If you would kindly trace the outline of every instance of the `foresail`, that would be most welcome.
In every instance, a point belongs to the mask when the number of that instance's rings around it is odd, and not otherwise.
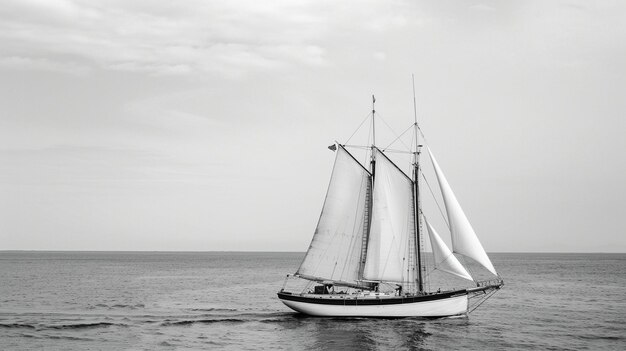
[[[497,273],[474,231],[444,175],[433,155],[429,147],[427,148],[432,161],[444,201],[448,218],[451,234],[453,251],[473,259],[479,263],[491,272],[497,276]]]
[[[375,165],[371,229],[370,229],[365,268],[363,275],[365,279],[400,282],[414,282],[416,273],[414,265],[410,263],[411,250],[415,249],[410,245],[415,235],[413,185],[412,181],[401,171],[378,149],[374,149],[376,161]]]
[[[327,194],[316,230],[309,248],[297,272],[300,275],[347,282],[355,282],[358,278],[363,235],[366,230],[365,211],[367,204],[367,192],[371,190],[371,177],[368,171],[349,154],[340,144],[336,151],[336,157]]]
[[[435,263],[435,268],[462,278],[473,281],[472,277],[453,254],[440,237],[430,223],[425,220],[433,252],[433,255]]]

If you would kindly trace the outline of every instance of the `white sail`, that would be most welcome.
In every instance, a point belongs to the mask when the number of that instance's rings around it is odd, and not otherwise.
[[[359,268],[363,237],[366,228],[365,219],[365,209],[367,205],[367,193],[371,188],[371,180],[369,172],[348,153],[343,147],[339,146],[336,151],[336,157],[327,194],[316,230],[309,248],[302,263],[297,272],[300,275],[347,282],[354,282],[359,279]]]
[[[427,227],[433,252],[433,255],[435,264],[435,268],[462,278],[473,281],[472,277],[453,254],[440,237],[430,223],[425,220]]]
[[[473,259],[479,263],[491,272],[496,275],[498,274],[481,244],[445,177],[442,171],[429,148],[427,148],[432,161],[444,201],[448,217],[452,241],[453,251]]]
[[[375,166],[372,213],[372,220],[367,250],[366,262],[363,275],[365,279],[401,282],[414,282],[416,272],[409,259],[413,249],[410,244],[410,239],[415,236],[413,185],[411,180],[401,171],[379,150],[374,149],[376,162]]]

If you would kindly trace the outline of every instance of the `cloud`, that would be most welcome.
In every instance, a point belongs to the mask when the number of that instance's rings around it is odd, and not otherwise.
[[[275,69],[292,65],[322,65],[326,63],[325,50],[317,43],[327,27],[319,11],[310,14],[307,10],[314,2],[302,1],[278,1],[269,5],[251,1],[230,1],[225,3],[200,1],[187,2],[184,6],[173,6],[166,2],[102,2],[98,1],[83,3],[66,0],[32,1],[8,1],[0,12],[0,44],[4,49],[2,60],[5,66],[18,58],[20,66],[65,71],[68,61],[76,65],[112,70],[145,72],[157,74],[188,74],[194,72],[224,72],[233,75],[249,70]]]
[[[96,0],[85,2],[74,0],[6,0],[0,10],[0,46],[4,49],[0,56],[28,58],[34,68],[39,60],[60,63],[71,62],[83,66],[98,69],[166,75],[216,74],[236,76],[255,71],[277,71],[285,68],[327,66],[332,60],[327,46],[340,42],[339,49],[352,45],[354,32],[366,36],[379,37],[390,30],[407,30],[411,26],[423,26],[428,22],[423,14],[407,13],[416,9],[408,3],[400,2],[391,8],[381,1],[367,1],[360,3],[304,0],[282,0],[267,2],[249,0],[213,1],[191,0],[181,4],[164,1],[112,1]],[[63,65],[49,64],[47,69],[64,71]]]
[[[91,68],[88,66],[74,62],[61,62],[52,60],[45,58],[36,58],[16,56],[7,56],[3,57],[0,57],[0,67],[8,69],[23,70],[42,70],[55,71],[77,75],[83,75],[90,72]]]

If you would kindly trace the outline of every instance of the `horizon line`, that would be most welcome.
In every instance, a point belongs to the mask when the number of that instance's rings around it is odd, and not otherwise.
[[[57,252],[78,253],[82,252],[91,253],[169,253],[306,253],[306,251],[284,251],[280,250],[276,251],[252,250],[75,250],[25,249],[8,249],[6,250],[0,250],[0,253],[11,252]],[[491,254],[569,254],[626,254],[626,252],[589,251],[494,251],[486,253]],[[429,253],[432,251],[425,251]]]

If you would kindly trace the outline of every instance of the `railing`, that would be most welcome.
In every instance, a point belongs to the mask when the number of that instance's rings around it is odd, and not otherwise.
[[[495,287],[495,286],[499,287],[504,285],[504,283],[503,279],[499,278],[495,278],[497,279],[484,280],[482,281],[477,281],[476,284],[477,287]]]

